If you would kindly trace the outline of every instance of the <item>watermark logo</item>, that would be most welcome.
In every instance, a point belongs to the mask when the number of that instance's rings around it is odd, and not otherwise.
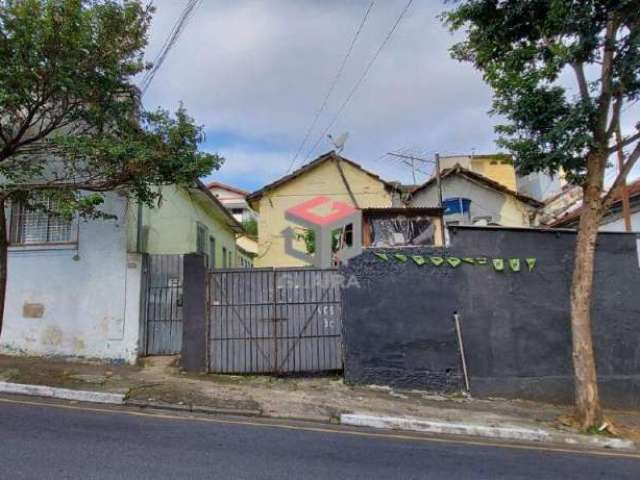
[[[285,218],[292,223],[306,231],[309,239],[312,239],[312,248],[302,251],[294,247],[297,236],[293,228],[289,227],[282,232],[285,238],[285,252],[291,256],[311,263],[319,268],[330,268],[339,263],[345,263],[350,259],[360,254],[362,250],[362,215],[361,211],[343,202],[333,200],[325,196],[318,196],[292,207],[285,211]]]

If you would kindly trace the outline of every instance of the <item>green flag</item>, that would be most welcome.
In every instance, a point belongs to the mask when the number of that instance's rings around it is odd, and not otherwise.
[[[456,257],[447,257],[447,262],[454,268],[458,267],[462,262],[462,260]]]
[[[397,253],[393,255],[397,260],[403,263],[407,261],[408,259],[408,257],[406,255]]]
[[[492,262],[493,266],[496,271],[500,271],[500,272],[504,271],[504,260],[499,258],[500,259],[493,259]]]
[[[386,253],[378,252],[374,252],[374,255],[381,259],[385,261],[388,261],[389,259]]]
[[[520,270],[520,259],[516,258],[511,258],[510,260],[509,258],[509,263],[510,267],[513,272],[519,272]]]
[[[412,257],[411,255],[412,260],[419,266],[421,266],[425,264],[426,262],[425,258],[422,256],[417,255],[413,255]]]
[[[430,259],[432,264],[436,266],[439,266],[443,264],[444,260],[442,257],[438,256],[431,256]]]
[[[534,268],[536,264],[536,258],[533,258],[529,257],[531,258],[526,258],[526,262],[528,267],[528,270],[531,272]]]

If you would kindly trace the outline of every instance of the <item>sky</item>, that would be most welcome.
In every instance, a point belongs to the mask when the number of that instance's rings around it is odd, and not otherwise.
[[[222,155],[226,163],[208,178],[253,191],[286,174],[337,73],[371,0],[202,0],[144,97],[145,107],[175,110],[181,100],[196,122],[205,126],[207,138],[202,149]],[[430,158],[437,152],[443,155],[496,152],[494,126],[498,119],[487,114],[491,107],[491,92],[473,66],[450,59],[449,48],[459,38],[449,32],[437,17],[447,6],[439,0],[416,0],[412,4],[347,105],[328,132],[336,137],[345,132],[350,133],[342,155],[391,180],[413,183],[411,168],[385,154],[391,151],[409,151]],[[376,0],[326,107],[295,163],[294,169],[334,147],[323,134],[406,6],[408,0]],[[146,55],[151,61],[160,49],[187,0],[153,0],[156,8]],[[418,172],[418,182],[426,180],[426,174]]]

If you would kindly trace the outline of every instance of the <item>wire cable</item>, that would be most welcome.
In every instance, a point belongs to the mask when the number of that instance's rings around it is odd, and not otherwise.
[[[414,0],[409,0],[401,12],[390,30],[385,37],[383,41],[367,65],[365,69],[332,119],[328,125],[323,131],[305,158],[305,162],[314,152],[328,132],[334,125],[357,91],[367,76],[381,52],[388,43],[396,30],[399,24],[412,4]]]
[[[201,0],[188,0],[186,4],[171,30],[159,52],[154,59],[152,67],[144,76],[141,83],[141,95],[144,96],[158,71],[161,67],[170,51],[176,43],[196,8],[201,2]]]
[[[326,94],[320,107],[317,111],[302,140],[295,154],[290,163],[286,173],[290,172],[295,164],[299,156],[310,137],[312,132],[316,125],[321,115],[324,111],[333,92],[341,76],[350,57],[356,43],[374,5],[376,1],[371,1],[355,33],[339,68]]]

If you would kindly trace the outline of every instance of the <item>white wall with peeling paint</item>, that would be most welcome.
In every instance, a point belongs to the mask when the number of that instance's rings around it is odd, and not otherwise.
[[[18,355],[36,355],[93,358],[134,363],[138,352],[141,263],[139,255],[127,253],[127,199],[114,194],[107,197],[103,210],[116,215],[118,220],[92,220],[79,222],[78,243],[69,245],[36,247],[9,247],[7,298],[3,331],[0,337],[0,353]]]

